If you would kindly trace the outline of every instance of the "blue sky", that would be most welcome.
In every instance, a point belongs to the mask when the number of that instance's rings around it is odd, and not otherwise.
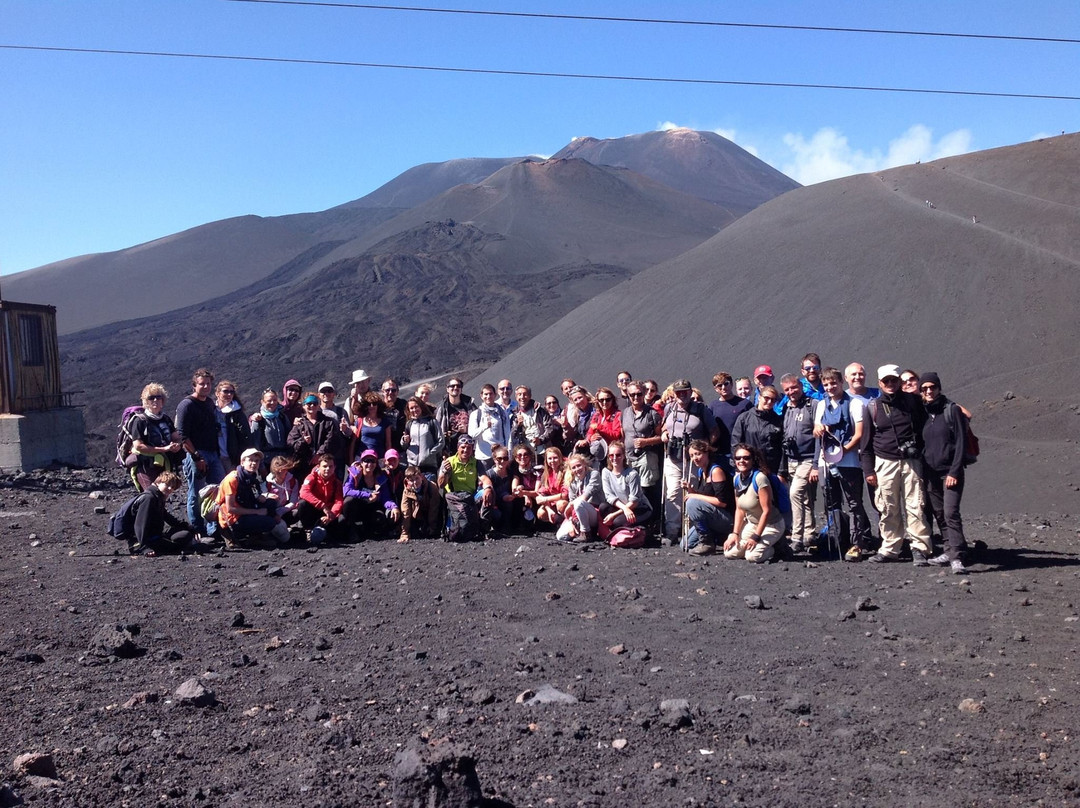
[[[5,274],[80,254],[120,249],[214,220],[244,214],[271,215],[324,209],[362,196],[415,164],[461,157],[552,154],[576,136],[617,137],[674,125],[718,131],[804,184],[892,165],[1011,144],[1080,128],[1080,102],[455,74],[368,68],[29,51],[0,49],[0,269]],[[217,54],[573,73],[932,88],[1080,96],[1080,44],[1068,44],[493,17],[201,0],[4,0],[0,18],[0,44]],[[773,2],[743,3],[611,0],[445,0],[448,8],[1080,38],[1080,4],[1057,2]]]

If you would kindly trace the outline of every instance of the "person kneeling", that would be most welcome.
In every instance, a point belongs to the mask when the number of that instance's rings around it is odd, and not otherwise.
[[[724,556],[731,558],[743,558],[754,563],[764,563],[771,559],[774,553],[774,544],[784,537],[786,522],[776,502],[768,474],[764,472],[760,451],[744,443],[738,443],[733,449],[733,458],[736,471],[733,482],[736,499],[736,510],[733,530],[724,544]]]
[[[427,479],[418,466],[410,466],[405,471],[405,484],[401,506],[402,530],[398,542],[403,543],[415,538],[435,538],[440,535],[442,528],[441,519],[442,499],[435,484]]]
[[[305,479],[300,491],[299,520],[303,528],[311,531],[309,541],[312,547],[316,546],[325,538],[340,540],[346,530],[341,514],[344,502],[342,483],[337,478],[335,472],[335,462],[332,454],[324,453],[315,457],[315,466]]]
[[[224,478],[218,490],[218,522],[227,537],[241,545],[251,538],[257,545],[270,534],[275,534],[265,543],[269,546],[288,543],[288,529],[276,514],[278,503],[276,495],[263,495],[258,470],[263,458],[263,453],[256,449],[247,449],[241,454],[239,466]]]
[[[110,520],[109,533],[119,539],[126,540],[131,554],[141,554],[152,557],[162,553],[177,553],[185,551],[199,551],[205,548],[191,525],[172,516],[166,509],[166,499],[181,487],[182,479],[172,472],[162,472],[143,492],[127,500]]]

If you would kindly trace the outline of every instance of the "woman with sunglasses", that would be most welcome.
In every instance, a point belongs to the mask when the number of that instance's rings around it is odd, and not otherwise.
[[[773,557],[775,543],[783,538],[786,527],[786,521],[778,506],[769,475],[763,468],[763,461],[759,450],[745,443],[738,443],[733,448],[732,456],[736,471],[733,480],[736,508],[733,528],[724,544],[724,555],[729,558],[744,558],[751,563],[765,563]]]
[[[960,508],[965,483],[964,462],[968,424],[961,407],[943,395],[939,374],[928,371],[920,379],[920,390],[927,415],[922,431],[924,445],[923,460],[924,483],[930,510],[945,542],[945,552],[929,559],[930,564],[936,566],[950,566],[953,574],[965,574],[967,570],[964,563],[967,548]]]
[[[368,392],[356,403],[354,415],[356,419],[355,438],[353,445],[354,455],[358,457],[362,452],[369,450],[374,452],[379,459],[392,447],[392,430],[389,422],[385,417],[386,406],[383,398],[374,392]]]
[[[612,530],[628,526],[641,525],[648,521],[652,514],[652,507],[643,491],[637,470],[627,465],[627,451],[622,441],[614,441],[608,445],[607,465],[601,474],[601,482],[605,503],[601,506],[602,522]]]
[[[568,492],[565,479],[565,460],[561,450],[554,446],[548,448],[544,454],[543,468],[536,490],[536,513],[538,521],[557,527],[563,521],[562,510],[568,499]]]
[[[247,416],[244,412],[235,384],[227,379],[218,382],[215,390],[219,427],[219,440],[222,461],[227,471],[236,468],[239,463],[242,452],[248,448],[252,448],[253,442]]]
[[[130,469],[136,489],[141,492],[148,491],[151,484],[165,471],[179,471],[182,463],[182,441],[171,417],[163,411],[167,395],[165,388],[160,383],[149,383],[143,389],[141,395],[143,411],[127,420],[126,428],[132,441],[131,454],[125,461],[125,466]]]
[[[488,535],[493,539],[513,533],[523,520],[523,501],[519,496],[520,483],[515,464],[511,463],[509,450],[506,446],[496,443],[491,446],[491,456],[492,466],[485,474],[490,482],[489,486],[484,486],[481,495],[481,521],[489,524],[492,532]]]
[[[595,396],[596,408],[590,418],[585,437],[589,445],[589,452],[595,465],[603,464],[607,450],[611,443],[623,440],[623,433],[621,413],[616,406],[617,399],[613,391],[606,387],[599,387]]]
[[[348,469],[343,488],[344,504],[342,511],[346,523],[351,526],[354,540],[362,540],[367,538],[382,539],[389,537],[393,529],[400,521],[399,507],[392,497],[391,488],[387,475],[378,468],[378,457],[374,451],[366,449]]]
[[[522,508],[523,526],[531,532],[535,525],[537,504],[536,500],[541,471],[536,466],[536,455],[532,448],[525,444],[514,447],[513,452],[513,469],[518,479],[514,489],[515,493],[522,501]]]
[[[323,413],[321,402],[315,393],[309,392],[300,400],[304,415],[294,423],[288,438],[288,444],[298,462],[295,474],[297,478],[306,480],[314,466],[314,458],[326,454],[333,456],[338,453],[338,442],[345,440],[337,424]],[[335,464],[334,473],[342,476],[345,470],[338,470]]]
[[[920,392],[920,376],[916,371],[909,369],[901,371],[900,378],[902,391],[918,395]]]

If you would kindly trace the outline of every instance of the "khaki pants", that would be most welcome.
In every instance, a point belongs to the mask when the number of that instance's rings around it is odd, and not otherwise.
[[[813,461],[808,459],[801,461],[787,461],[787,472],[790,478],[790,496],[792,511],[791,537],[793,541],[800,541],[806,544],[817,543],[817,533],[814,509],[816,498],[817,484],[809,482],[809,475],[813,467]]]
[[[774,553],[774,544],[784,536],[783,522],[780,526],[766,526],[760,539],[757,539],[753,548],[748,548],[749,541],[755,532],[756,526],[747,519],[737,544],[728,549],[724,550],[724,555],[729,558],[743,558],[752,563],[764,563],[770,560]]]
[[[878,485],[874,500],[880,516],[879,526],[881,538],[880,554],[889,558],[896,558],[900,554],[905,536],[910,542],[913,550],[919,550],[928,556],[932,554],[929,528],[925,520],[921,460],[888,460],[878,457],[875,463],[875,469]]]

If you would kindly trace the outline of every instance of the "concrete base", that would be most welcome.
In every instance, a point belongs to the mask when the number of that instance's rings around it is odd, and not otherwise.
[[[55,463],[77,466],[85,466],[87,461],[83,414],[81,409],[69,407],[17,415],[0,415],[0,470],[7,471],[23,470],[27,471],[48,466]]]

